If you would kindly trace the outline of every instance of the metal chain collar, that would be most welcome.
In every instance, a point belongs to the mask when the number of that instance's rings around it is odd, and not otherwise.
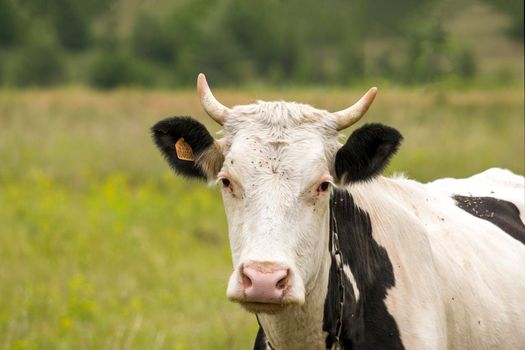
[[[339,303],[339,316],[336,322],[336,332],[334,341],[332,345],[331,350],[343,350],[343,349],[340,343],[340,337],[342,329],[345,297],[345,292],[343,275],[344,271],[343,268],[343,264],[342,253],[340,249],[339,238],[337,230],[337,222],[333,213],[333,210],[329,210],[331,211],[332,228],[331,233],[331,251],[337,264],[338,273],[338,277]],[[267,340],[267,344],[272,350],[274,349]]]
[[[339,237],[337,230],[337,222],[334,215],[333,210],[331,210],[332,227],[331,234],[331,251],[337,264],[338,273],[338,277],[339,301],[339,316],[336,322],[336,332],[334,342],[332,345],[331,350],[338,350],[342,349],[340,342],[340,337],[342,329],[343,321],[343,317],[345,297],[345,292],[343,274],[343,262],[342,253],[340,249]]]

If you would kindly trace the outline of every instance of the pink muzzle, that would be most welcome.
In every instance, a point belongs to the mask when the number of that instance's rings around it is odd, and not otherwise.
[[[289,269],[273,263],[252,263],[242,266],[241,271],[241,286],[246,302],[265,303],[271,303],[278,304],[282,302],[282,299],[288,288],[289,284]]]

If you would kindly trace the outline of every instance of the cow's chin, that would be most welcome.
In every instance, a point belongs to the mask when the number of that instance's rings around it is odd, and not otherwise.
[[[285,303],[281,304],[271,303],[248,302],[244,301],[234,301],[241,305],[244,309],[251,313],[259,314],[263,313],[264,314],[277,314],[293,306],[295,304],[289,303]]]

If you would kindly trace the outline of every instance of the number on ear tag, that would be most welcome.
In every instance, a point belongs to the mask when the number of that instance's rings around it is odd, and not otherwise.
[[[176,142],[175,147],[177,156],[180,160],[193,161],[195,160],[192,150],[191,146],[186,142],[185,142],[184,138],[181,138]]]

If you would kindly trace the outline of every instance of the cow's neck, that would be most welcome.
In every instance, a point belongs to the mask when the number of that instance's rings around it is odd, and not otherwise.
[[[311,283],[305,298],[305,303],[301,306],[292,306],[280,313],[274,315],[262,314],[258,315],[259,321],[269,342],[274,349],[324,349],[326,338],[326,334],[323,330],[324,305],[327,292],[331,259],[330,253],[328,249],[328,237],[329,233],[328,216],[328,210],[327,212],[326,226],[322,228],[321,234],[327,238],[325,242],[326,249],[325,249],[317,276]]]
[[[332,228],[338,231],[340,248],[343,254],[344,270],[344,284],[345,300],[343,318],[344,319],[340,339],[340,345],[345,349],[363,348],[372,349],[380,348],[397,349],[403,348],[396,323],[386,306],[385,301],[388,289],[395,285],[393,267],[386,249],[377,242],[375,236],[372,232],[372,223],[369,213],[358,205],[349,191],[336,189],[332,195],[331,206],[331,214],[334,218]],[[325,315],[323,328],[327,333],[327,346],[331,347],[333,343],[337,329],[336,324],[340,310],[337,306],[339,302],[338,273],[336,265],[333,261],[331,268],[325,307]],[[374,186],[380,191],[384,185],[379,181]]]
[[[340,315],[339,272],[335,259],[329,249],[330,245],[328,240],[334,227],[338,231],[340,248],[343,254],[343,281],[345,296],[340,344],[345,348],[352,348],[359,346],[374,348],[387,344],[393,349],[401,349],[402,345],[396,323],[386,308],[385,301],[387,290],[395,285],[393,267],[386,250],[377,242],[372,234],[372,225],[369,213],[356,204],[351,193],[345,190],[335,190],[331,199],[331,207],[321,234],[327,238],[322,262],[318,275],[305,299],[305,303],[300,307],[291,307],[283,312],[275,315],[259,315],[259,320],[267,338],[274,349],[323,349],[332,345],[337,331],[336,321]]]

